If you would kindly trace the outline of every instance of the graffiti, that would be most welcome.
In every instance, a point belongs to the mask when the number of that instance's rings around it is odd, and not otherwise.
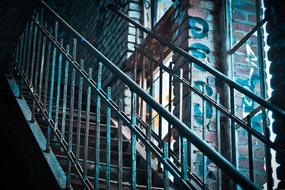
[[[191,18],[190,16],[188,23],[191,34],[191,38],[201,39],[205,38],[208,34],[209,30],[209,26],[208,24],[204,19],[197,17],[192,16]],[[200,43],[192,43],[188,48],[191,54],[195,57],[199,59],[206,59],[210,53],[210,49],[207,45]],[[209,96],[213,96],[213,90],[207,83],[207,82],[200,80],[198,80],[194,82],[194,87],[200,91],[204,91],[205,89],[205,94]],[[199,103],[195,103],[194,106],[194,113],[196,122],[200,125],[202,125],[203,119],[202,107]],[[213,109],[212,105],[208,102],[206,102],[205,105],[206,118],[210,120],[213,116]],[[205,70],[199,66],[195,64],[195,68],[202,72],[205,72]]]
[[[242,78],[240,77],[236,79],[236,82],[243,86],[249,90],[253,92],[258,92],[258,84],[260,83],[258,66],[257,65],[257,60],[258,60],[255,54],[250,45],[250,44],[247,43],[246,46],[246,56],[247,54],[246,60],[247,66],[250,67],[249,72],[248,74],[249,78]],[[243,117],[244,117],[248,114],[254,109],[255,103],[249,98],[245,96],[243,96],[242,99],[242,109]]]
[[[237,78],[236,81],[238,83],[249,90],[256,93],[260,91],[258,87],[260,83],[259,73],[259,69],[257,63],[258,59],[251,47],[249,43],[247,43],[246,46],[246,62],[248,66],[249,67],[250,67],[248,76],[250,77],[248,78]],[[246,96],[242,96],[242,111],[243,117],[247,116],[250,112],[252,112],[256,106],[256,103],[252,100]],[[253,116],[252,121],[251,123],[252,127],[258,131],[262,131],[262,127],[260,121],[262,121],[262,117],[261,112],[254,117]]]
[[[188,25],[189,23],[190,30],[192,34],[195,38],[199,38],[200,39],[206,37],[209,31],[209,27],[208,23],[204,20],[198,17],[191,17],[189,20]]]

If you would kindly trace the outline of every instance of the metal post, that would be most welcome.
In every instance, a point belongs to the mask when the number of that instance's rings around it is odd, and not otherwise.
[[[204,99],[202,101],[202,112],[203,116],[202,121],[203,121],[202,128],[202,138],[205,142],[206,134],[206,103]],[[206,180],[207,176],[207,158],[205,154],[203,154],[203,180],[204,190],[205,188],[206,190],[208,185]],[[205,94],[206,92],[206,85],[204,82],[202,88],[202,93]]]
[[[90,113],[91,95],[91,87],[92,86],[88,85],[87,92],[86,109],[86,124],[85,128],[84,145],[84,150],[83,167],[83,174],[84,180],[86,180],[88,179],[88,175],[87,171],[88,171],[87,167],[88,155],[88,150],[89,146],[88,142],[89,135],[90,117]],[[92,80],[92,68],[89,68],[88,73],[88,79],[91,80]]]
[[[253,156],[253,151],[252,136],[249,132],[248,135],[248,151],[249,167],[249,172],[250,180],[254,182],[254,171]],[[248,125],[251,126],[251,118],[249,115],[247,118]]]
[[[32,57],[31,62],[30,81],[30,85],[29,83],[30,87],[31,87],[35,88],[36,87],[33,87],[33,83],[34,71],[35,58],[36,54],[36,48],[37,40],[37,36],[38,30],[37,32],[38,26],[37,28],[35,24],[34,29],[33,39],[32,50]],[[36,20],[38,21],[38,13],[36,16]]]
[[[49,112],[48,116],[52,121],[53,109],[53,104],[54,86],[55,69],[56,61],[56,57],[57,51],[56,47],[53,48],[52,59],[51,73],[50,84],[50,88],[49,105]],[[51,128],[48,124],[47,141],[47,145],[46,143],[47,148],[46,148],[48,152],[50,148]],[[58,24],[56,21],[55,26],[55,41],[57,41],[58,28]]]
[[[136,189],[136,135],[131,131],[131,165],[131,189],[134,190]],[[136,128],[136,94],[132,92],[132,96],[131,113],[131,118],[132,128]]]
[[[122,121],[119,117],[118,119],[118,190],[122,190],[123,188],[122,184],[123,178],[123,157],[122,152],[123,154],[122,136]],[[120,97],[118,105],[118,111],[121,112],[123,111],[123,107],[122,100]]]
[[[82,109],[82,99],[83,83],[83,79],[80,75],[79,81],[78,88],[78,101],[77,118],[77,122],[76,139],[76,162],[79,162],[80,155],[81,137],[81,121],[82,117],[81,113]],[[84,61],[82,58],[80,61],[80,70],[84,70]]]
[[[71,84],[70,101],[70,110],[69,123],[68,140],[68,150],[71,154],[72,153],[73,143],[73,134],[74,116],[74,105],[75,87],[75,82],[76,76],[75,69],[72,69],[71,78]],[[67,183],[67,187],[71,189],[71,174],[72,164],[70,160],[68,163],[68,168]],[[73,60],[76,60],[76,52],[77,42],[75,38],[73,41],[73,50],[72,54],[73,56]]]
[[[99,172],[100,150],[100,115],[101,99],[99,95],[97,95],[96,98],[96,118],[95,143],[95,173],[94,184],[94,188],[95,190],[99,189]],[[102,74],[102,64],[103,63],[99,62],[98,76],[97,83],[97,89],[100,90],[101,90],[101,86],[102,80],[101,82]]]
[[[110,168],[111,150],[111,139],[110,141],[111,135],[111,108],[108,106],[107,105],[106,112],[106,189],[109,190],[110,190]],[[111,99],[111,89],[109,86],[107,89],[107,100],[110,101]]]
[[[31,62],[30,64],[31,49],[33,37],[33,24],[35,23],[31,22],[30,23],[29,33],[28,42],[27,54],[26,65],[26,72],[25,70],[26,75],[26,79],[29,80],[29,76],[30,66]]]
[[[217,108],[216,110],[216,148],[218,152],[221,152],[221,143],[220,139],[221,141],[220,134],[221,134],[220,131],[220,112]],[[217,166],[217,190],[220,190],[221,188],[220,182],[221,178],[221,173],[219,168]],[[216,95],[216,101],[218,105],[220,102],[220,96],[218,92]]]
[[[236,168],[237,166],[237,147],[236,138],[236,128],[235,123],[232,119],[231,122],[231,139],[232,159],[232,163]],[[235,97],[234,88],[230,87],[230,106],[231,114],[234,115],[235,115]],[[233,188],[234,190],[237,189],[237,185],[233,180]]]
[[[61,94],[61,81],[62,65],[62,53],[59,53],[58,60],[58,67],[57,78],[58,76],[57,80],[57,84],[56,101],[56,106],[55,121],[54,119],[55,125],[55,129],[58,129],[58,122],[59,118],[58,116],[59,112],[60,96],[61,98],[60,92]],[[63,47],[63,39],[60,39],[60,45],[62,49]]]
[[[39,86],[39,91],[38,93],[39,97],[39,101],[43,100],[42,99],[42,91],[43,79],[45,58],[46,48],[46,37],[47,36],[43,35],[42,53],[41,56],[40,71]]]
[[[67,101],[68,82],[69,74],[69,61],[67,60],[65,61],[64,78],[64,83],[63,100],[62,117],[61,134],[61,139],[62,141],[65,137],[65,131],[66,117]],[[70,53],[70,45],[67,45],[66,47],[66,51],[69,56]]]
[[[51,42],[48,43],[47,51],[46,62],[45,75],[44,90],[44,94],[43,107],[46,111],[47,109],[47,101],[48,89],[49,73],[50,67],[50,63],[51,47]],[[51,34],[51,28],[49,33]],[[42,59],[42,63],[43,65],[43,61]]]
[[[37,93],[38,93],[38,97],[41,95],[38,92],[38,88],[39,88],[38,84],[39,80],[39,72],[40,62],[41,56],[42,40],[43,42],[42,36],[42,34],[39,29],[39,34],[37,48],[37,54],[35,64],[36,64],[35,71],[34,84],[34,88]]]
[[[169,177],[168,170],[164,167],[163,177],[164,179],[164,189],[167,190],[169,189]],[[168,158],[168,152],[169,146],[168,148],[168,143],[164,143],[163,146],[163,156],[164,160],[167,160]]]

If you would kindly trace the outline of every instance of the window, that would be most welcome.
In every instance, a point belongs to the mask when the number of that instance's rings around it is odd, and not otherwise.
[[[158,22],[172,5],[173,4],[172,0],[144,0],[144,26],[150,29],[154,27],[157,22],[158,24]]]

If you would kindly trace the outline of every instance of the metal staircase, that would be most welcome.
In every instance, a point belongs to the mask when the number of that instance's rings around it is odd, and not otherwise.
[[[211,161],[217,169],[218,177],[216,184],[218,190],[221,182],[221,174],[225,174],[232,180],[234,185],[238,185],[245,189],[259,189],[254,183],[254,161],[250,155],[249,178],[240,172],[237,165],[236,144],[236,138],[232,138],[231,149],[233,153],[231,162],[223,157],[219,146],[214,147],[206,142],[204,128],[202,132],[202,137],[195,133],[192,122],[186,123],[182,121],[182,116],[176,117],[170,107],[166,108],[152,97],[152,88],[148,90],[138,84],[136,79],[132,79],[106,57],[42,1],[40,8],[27,25],[20,39],[15,52],[15,62],[9,72],[18,83],[21,90],[21,95],[29,104],[33,113],[31,121],[38,123],[46,138],[46,151],[54,153],[59,161],[67,176],[66,188],[81,189],[192,189],[209,189],[206,179],[207,171],[207,162]],[[231,135],[235,137],[237,128],[242,127],[248,132],[248,153],[252,156],[253,137],[265,146],[265,169],[268,175],[268,181],[272,180],[270,150],[281,151],[269,138],[269,129],[265,128],[265,132],[261,133],[251,127],[251,119],[256,112],[248,116],[246,121],[240,118],[234,112],[235,103],[234,94],[241,93],[260,104],[260,110],[267,110],[284,117],[285,112],[236,83],[223,74],[190,55],[185,51],[145,28],[111,6],[107,8],[136,27],[140,32],[148,34],[147,38],[155,39],[158,44],[166,47],[189,61],[191,68],[196,64],[210,73],[226,85],[230,93],[230,108],[220,103],[219,93],[214,98],[206,95],[205,91],[193,86],[192,80],[183,78],[183,69],[178,72],[173,70],[171,63],[169,67],[163,65],[161,61],[153,58],[151,68],[159,68],[161,73],[168,72],[170,86],[174,86],[174,80],[181,90],[179,94],[183,95],[183,88],[189,91],[191,97],[195,94],[201,98],[204,104],[209,103],[214,107],[216,115],[217,135],[217,144],[221,144],[222,139],[218,138],[220,130],[220,113],[230,121]],[[113,74],[122,85],[126,85],[131,92],[131,114],[127,113],[123,106],[122,97],[112,97],[111,93],[112,89],[102,84],[103,76]],[[157,133],[152,130],[152,117],[142,118],[140,105],[146,104],[148,114],[157,113],[160,119],[164,118],[168,127],[168,136],[162,138],[161,131]],[[203,157],[203,172],[202,176],[196,173],[192,166],[192,158],[194,149],[200,151]],[[87,51],[93,55],[92,68],[85,68],[84,59],[77,56],[79,46],[81,51]],[[152,56],[146,53],[143,46],[137,46],[135,51],[151,60]],[[174,131],[178,144],[178,155],[171,145]],[[183,111],[182,96],[179,105],[180,115]],[[190,114],[194,109],[190,104]]]

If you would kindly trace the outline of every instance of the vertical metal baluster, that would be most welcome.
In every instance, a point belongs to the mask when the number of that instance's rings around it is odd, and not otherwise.
[[[148,190],[152,188],[152,169],[151,165],[152,159],[152,154],[151,150],[147,145],[146,147],[146,160],[147,164],[146,162],[147,176],[147,188]],[[151,124],[152,120],[152,116],[150,114],[149,119],[149,124],[147,126],[147,132],[146,130],[147,137],[147,141],[151,142],[151,136],[152,128],[151,130],[152,125]],[[151,109],[152,109],[149,105],[150,109],[149,107],[150,111],[148,112],[151,113]]]
[[[118,119],[118,190],[122,190],[123,189],[122,185],[123,177],[123,155],[122,157],[123,152],[122,135],[122,120],[120,119]],[[119,112],[122,112],[123,110],[123,105],[122,100],[120,97],[118,108],[119,108]]]
[[[96,100],[96,128],[95,133],[96,131],[95,137],[96,135],[95,142],[95,168],[94,189],[99,189],[99,172],[100,168],[99,164],[100,158],[100,115],[101,99],[99,95],[97,95]],[[101,86],[102,70],[102,64],[100,61],[99,65],[98,74],[97,89],[100,90],[101,90]]]
[[[168,110],[171,114],[172,112],[172,76],[169,72],[169,90],[168,94],[169,92],[168,105],[169,103],[168,107]],[[172,123],[168,122],[168,147],[169,145],[168,149],[169,153],[171,150],[171,135],[172,137],[171,130],[171,124]],[[173,62],[170,62],[169,68],[172,72],[173,66]]]
[[[23,33],[21,36],[20,41],[20,45],[19,58],[18,57],[19,61],[19,69],[22,70],[22,63],[23,65],[22,61],[22,58],[24,50],[23,44],[24,46],[24,41],[25,29]]]
[[[26,64],[27,62],[26,67],[26,79],[29,80],[29,74],[30,66],[31,62],[30,64],[31,49],[33,37],[33,27],[34,23],[32,22],[30,22],[29,35],[28,42],[27,57]]]
[[[18,66],[19,72],[22,72],[23,70],[23,61],[22,57],[23,55],[24,49],[23,45],[24,47],[25,32],[26,29],[25,29],[21,37],[20,53],[19,58],[19,68]],[[18,98],[21,98],[22,96],[22,90],[23,84],[22,84],[23,82],[21,76],[20,79],[19,90],[19,94]]]
[[[147,189],[151,189],[152,187],[152,169],[151,165],[152,159],[152,153],[149,147],[147,145],[146,147],[146,156],[147,178]],[[147,141],[151,141],[152,123],[152,110],[151,106],[148,106],[148,113],[149,113],[147,129]],[[153,62],[151,62],[150,71],[150,95],[153,96]]]
[[[143,66],[142,64],[141,79],[141,86],[145,91],[146,89],[146,75],[145,60],[143,56],[142,60]],[[146,105],[145,101],[141,98],[140,99],[140,118],[144,121],[146,121]]]
[[[71,84],[70,101],[70,105],[69,122],[68,141],[68,150],[71,154],[72,151],[73,145],[73,134],[74,116],[74,104],[75,88],[75,84],[76,76],[75,69],[72,69],[71,78]],[[68,166],[67,185],[68,188],[71,188],[71,176],[72,164],[70,160],[69,159]],[[73,39],[73,51],[72,53],[73,57],[73,61],[76,61],[76,57],[77,41],[76,39]]]
[[[231,149],[232,153],[232,164],[236,167],[237,167],[237,163],[236,148],[236,133],[235,124],[233,120],[231,120],[231,139],[232,143],[231,141],[232,151]],[[230,106],[231,114],[234,115],[235,115],[235,99],[234,88],[232,87],[230,87]],[[237,185],[233,180],[233,188],[234,190],[237,189]]]
[[[250,180],[254,182],[254,171],[253,156],[252,141],[252,136],[248,131],[248,151],[249,167],[249,174]],[[247,118],[247,123],[250,128],[251,126],[251,118],[249,115]]]
[[[17,65],[18,67],[19,63],[19,55],[20,51],[19,50],[21,42],[21,36],[18,42],[17,41],[16,51],[15,64],[16,64],[15,67]]]
[[[14,63],[13,61],[13,66],[10,73],[10,76],[13,77],[13,72],[17,65],[18,67],[19,63],[19,48],[21,40],[21,36],[17,43],[16,49]]]
[[[189,103],[190,101],[189,110],[189,127],[192,131],[193,127],[193,116],[194,112],[193,105],[193,92],[194,91],[190,90],[189,95]],[[191,142],[189,142],[189,172],[192,173],[192,165],[193,151],[193,147]],[[194,85],[192,84],[194,83],[193,80],[193,72],[194,74],[193,62],[190,62],[190,84],[193,88]]]
[[[206,102],[203,98],[202,100],[202,111],[203,117],[202,122],[203,120],[202,132],[202,136],[203,140],[205,140],[206,134]],[[204,189],[207,189],[206,179],[207,175],[207,158],[204,153],[203,156],[203,184]],[[206,94],[206,85],[204,82],[202,88],[202,92],[205,96]]]
[[[131,163],[132,161],[131,168],[131,189],[134,190],[136,189],[136,136],[133,131],[132,133],[131,131]],[[131,111],[131,120],[132,128],[136,128],[136,93],[132,92],[132,96]]]
[[[56,106],[55,121],[55,129],[58,129],[58,122],[59,118],[58,116],[59,112],[60,96],[61,98],[60,92],[61,94],[61,81],[62,65],[62,53],[59,52],[58,60],[58,64],[57,83],[56,102]],[[60,47],[63,48],[63,39],[60,39]]]
[[[23,63],[22,66],[22,72],[25,76],[26,73],[27,61],[28,42],[29,34],[29,28],[30,22],[28,22],[26,26],[25,32],[24,43],[23,55],[22,62]]]
[[[44,90],[44,100],[43,104],[44,104],[43,106],[46,111],[47,109],[47,103],[48,89],[49,75],[50,69],[50,65],[51,49],[51,42],[48,43],[47,51],[46,62],[45,75]],[[49,31],[49,34],[53,33],[52,32],[51,28]]]
[[[106,105],[106,189],[110,190],[110,168],[111,150],[111,141],[110,137],[111,133],[111,110],[110,106]],[[111,99],[111,89],[109,86],[107,89],[107,100],[110,101]]]
[[[49,105],[49,115],[48,113],[49,119],[53,120],[52,119],[53,113],[53,104],[54,86],[55,68],[56,62],[56,58],[57,50],[55,46],[53,47],[52,60],[51,75],[50,84],[50,88]],[[48,126],[47,139],[47,149],[49,152],[50,144],[51,132],[51,128],[52,127]],[[58,28],[58,24],[56,21],[55,26],[55,35],[54,37],[56,42],[57,40]]]
[[[216,142],[217,150],[220,154],[221,151],[220,132],[220,112],[217,108],[216,110]],[[220,185],[221,173],[219,167],[217,167],[217,190],[220,190],[221,189]],[[217,104],[220,104],[220,96],[218,92],[216,95],[216,100]]]
[[[188,177],[187,172],[187,139],[180,134],[181,146],[181,154],[182,176],[183,180],[187,180]],[[180,91],[179,98],[180,98],[179,105],[179,118],[182,122],[183,118],[183,84],[181,82],[179,83],[180,89],[179,87]],[[180,69],[180,79],[183,79],[183,69]]]
[[[43,75],[44,66],[45,58],[46,41],[46,37],[43,33],[43,42],[42,47],[41,62],[40,71],[39,86],[39,93],[38,91],[39,97],[39,101],[41,102],[42,95],[42,91]],[[45,22],[44,26],[45,24],[45,29],[47,25]]]
[[[40,29],[39,30],[38,42],[37,47],[37,52],[35,64],[36,64],[35,70],[34,85],[35,90],[37,93],[39,89],[38,88],[39,76],[38,78],[39,74],[40,60],[41,56],[42,40],[43,42],[42,37],[42,33]],[[38,99],[40,95],[38,92]],[[36,27],[37,29],[37,26]]]
[[[32,48],[32,52],[31,67],[30,76],[30,80],[29,87],[33,89],[33,93],[35,93],[36,89],[36,86],[33,86],[34,71],[34,67],[36,56],[35,58],[36,54],[36,49],[38,28],[35,24],[34,29],[33,39],[32,42],[33,40]],[[35,118],[35,113],[36,105],[34,100],[33,98],[32,109],[31,122],[34,122]],[[36,20],[38,20],[38,13],[36,16]]]
[[[160,105],[162,105],[163,97],[163,71],[162,67],[159,67],[159,101]],[[163,119],[160,114],[158,115],[159,119],[159,127],[158,134],[160,139],[162,139],[162,119]],[[162,46],[160,43],[160,64],[163,65],[163,53]],[[161,167],[160,162],[158,162],[158,169],[162,168]]]
[[[89,145],[88,144],[89,135],[90,117],[90,113],[91,95],[91,87],[92,86],[88,85],[87,92],[86,109],[86,124],[85,128],[84,145],[84,151],[83,168],[83,174],[84,180],[87,180],[88,178],[87,170],[88,152]],[[92,80],[92,68],[89,68],[88,75],[88,79],[91,80]]]
[[[32,87],[33,83],[32,85],[33,81],[34,73],[34,68],[36,52],[37,36],[38,30],[37,32],[38,28],[35,23],[34,30],[33,38],[32,51],[31,67],[30,74],[30,87]],[[36,16],[36,21],[38,21],[38,13]],[[34,86],[33,88],[35,88]]]
[[[77,132],[76,145],[76,162],[78,162],[80,157],[80,148],[81,142],[80,144],[81,130],[81,119],[82,103],[82,99],[83,83],[83,79],[80,75],[79,84],[78,97],[78,101],[77,118],[77,129],[76,134]],[[80,61],[80,69],[83,70],[84,70],[84,61],[82,58]]]
[[[163,179],[164,181],[164,189],[167,190],[169,189],[169,176],[168,171],[165,167],[164,165]],[[163,159],[166,160],[168,159],[168,151],[169,147],[168,143],[164,143],[163,146]]]
[[[137,51],[133,52],[135,53],[134,57],[135,55],[134,62],[134,77],[133,78],[136,83],[137,81],[137,59],[138,55]],[[138,30],[136,26],[135,28],[135,45],[137,45],[137,30]]]
[[[265,151],[266,167],[267,183],[267,190],[272,190],[273,188],[273,184],[274,182],[272,177],[272,173],[271,158],[271,150],[269,145],[267,143],[265,146]],[[270,131],[269,126],[266,126],[265,129],[265,136],[268,141],[270,140]],[[264,112],[266,111],[264,110],[263,110]]]
[[[35,87],[34,87],[36,91],[38,94],[38,98],[40,97],[39,90],[39,88],[38,83],[40,78],[39,76],[39,72],[42,53],[41,51],[43,40],[43,36],[45,36],[42,32],[40,28],[38,30],[39,35],[38,39],[36,60],[35,64],[36,64],[34,81]],[[41,8],[40,7],[39,13],[40,11],[39,23],[42,27],[43,24],[43,12]],[[36,26],[37,28],[39,27],[37,26]],[[40,85],[41,87],[41,84]]]
[[[69,72],[68,74],[69,70],[69,61],[67,60],[65,61],[64,78],[64,83],[63,100],[62,116],[62,120],[61,135],[61,139],[62,141],[65,137],[65,131],[66,117],[67,101],[68,82]],[[68,44],[66,47],[66,52],[68,56],[70,53],[70,47]]]

